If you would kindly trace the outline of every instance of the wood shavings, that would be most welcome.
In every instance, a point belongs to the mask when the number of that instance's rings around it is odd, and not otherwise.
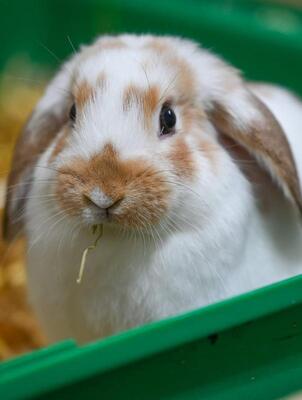
[[[92,228],[93,234],[97,234],[98,232],[98,235],[95,240],[93,244],[89,246],[83,251],[80,267],[79,274],[76,282],[79,284],[81,283],[83,274],[85,268],[87,256],[89,252],[90,251],[95,249],[99,241],[103,234],[103,225],[101,224],[99,225],[94,225]]]

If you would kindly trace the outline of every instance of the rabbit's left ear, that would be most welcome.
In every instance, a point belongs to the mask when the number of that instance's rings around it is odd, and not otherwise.
[[[213,124],[220,133],[229,137],[248,151],[258,162],[261,167],[266,170],[285,195],[288,198],[294,203],[302,215],[302,198],[300,184],[297,170],[292,152],[284,131],[272,113],[264,103],[260,100],[245,86],[243,82],[238,80],[232,89],[230,86],[225,93],[220,91],[219,95],[213,96],[210,103],[208,103],[208,113]]]
[[[70,105],[70,89],[76,56],[74,56],[71,60],[67,61],[56,75],[48,86],[43,96],[23,129],[15,147],[13,159],[7,183],[6,202],[4,211],[2,232],[5,240],[12,241],[19,233],[23,233],[26,205],[31,186],[34,178],[33,172],[39,158],[50,145],[57,136],[61,129],[68,120],[68,113]]]

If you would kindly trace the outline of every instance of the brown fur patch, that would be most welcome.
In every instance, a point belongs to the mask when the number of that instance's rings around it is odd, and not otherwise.
[[[101,153],[94,156],[88,161],[79,158],[61,168],[58,178],[58,184],[56,194],[61,205],[70,215],[78,215],[86,205],[83,198],[84,195],[88,196],[94,188],[99,188],[111,198],[115,201],[119,201],[119,205],[117,209],[113,211],[112,219],[121,224],[130,227],[141,226],[145,223],[153,224],[159,221],[160,217],[167,210],[168,202],[169,188],[163,181],[161,174],[153,167],[142,160],[134,160],[122,161],[111,144],[107,144]]]
[[[175,71],[174,77],[168,83],[167,88],[165,88],[163,93],[160,94],[160,100],[170,102],[175,105],[179,106],[182,115],[183,129],[184,132],[189,131],[194,124],[201,124],[206,117],[206,115],[200,104],[196,101],[198,93],[197,88],[198,86],[195,80],[193,72],[191,68],[186,61],[181,59],[174,55],[169,55],[165,61],[170,67],[172,71]]]
[[[156,86],[151,86],[146,90],[136,86],[132,84],[125,89],[123,96],[123,110],[127,111],[133,106],[137,106],[142,108],[145,125],[149,126],[151,117],[156,109],[157,104],[159,99],[159,88]]]
[[[157,106],[159,98],[159,90],[157,86],[151,86],[144,92],[143,97],[143,103],[145,118],[151,117]]]
[[[192,101],[192,100],[197,92],[196,91],[197,86],[192,69],[187,61],[182,57],[178,56],[175,47],[175,43],[169,43],[168,39],[162,38],[154,38],[149,41],[143,48],[154,51],[158,57],[158,62],[170,67],[171,71],[175,71],[175,73],[172,77],[171,81],[168,86],[175,87],[178,93],[179,102],[183,102]],[[144,63],[145,69],[150,65],[150,61]]]
[[[86,104],[88,100],[93,99],[94,93],[94,89],[89,85],[87,81],[83,81],[83,82],[76,86],[76,88],[74,92],[74,94],[77,106],[80,106],[78,107],[83,108],[85,104]]]
[[[132,84],[131,84],[124,90],[123,99],[123,110],[126,111],[130,110],[130,109],[133,105],[136,106],[141,104],[141,89],[136,86]]]
[[[196,166],[193,159],[192,152],[189,147],[185,141],[183,137],[178,137],[172,147],[172,149],[168,155],[168,158],[171,162],[178,176],[188,178],[186,179],[191,179],[194,177],[196,170]]]
[[[191,67],[186,61],[176,55],[167,47],[161,56],[159,62],[162,62],[166,65],[173,71],[171,75],[172,77],[167,83],[167,85],[159,95],[159,98],[158,102],[162,103],[166,102],[171,104],[171,106],[175,105],[179,107],[182,117],[182,130],[185,132],[189,131],[195,125],[201,126],[202,121],[206,119],[206,114],[205,112],[197,101],[198,96],[198,92],[197,90],[198,86]]]
[[[285,184],[301,213],[302,213],[302,199],[299,179],[294,159],[287,139],[281,127],[267,107],[255,96],[251,95],[251,105],[261,112],[261,120],[251,124],[243,131],[238,128],[236,122],[226,109],[223,104],[216,103],[211,114],[211,118],[215,126],[223,133],[239,143],[253,155],[258,158],[264,161],[262,166],[280,183]],[[274,171],[270,171],[265,162],[269,162],[270,167]]]

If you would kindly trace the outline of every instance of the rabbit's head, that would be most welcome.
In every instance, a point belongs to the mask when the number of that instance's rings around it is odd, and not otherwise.
[[[281,127],[266,106],[251,93],[238,72],[220,59],[190,41],[169,37],[124,35],[115,37],[102,37],[90,46],[84,48],[65,64],[50,84],[27,124],[17,144],[8,186],[5,225],[6,236],[11,239],[24,224],[24,211],[28,202],[55,212],[61,212],[69,219],[75,219],[85,226],[103,223],[138,229],[159,226],[168,233],[177,227],[189,228],[197,222],[205,227],[212,218],[229,214],[237,223],[248,208],[252,195],[249,183],[239,165],[231,156],[227,147],[237,146],[250,155],[270,176],[286,197],[302,211],[302,202],[298,176],[291,150]]]

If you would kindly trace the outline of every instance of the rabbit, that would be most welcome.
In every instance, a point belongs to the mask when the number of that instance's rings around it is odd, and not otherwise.
[[[24,234],[27,241],[27,269],[29,299],[50,342],[72,337],[82,344],[141,325],[196,309],[301,273],[302,269],[301,192],[302,160],[302,102],[286,89],[264,84],[245,81],[240,72],[221,58],[188,39],[165,36],[124,34],[115,36],[102,36],[67,60],[49,85],[25,126],[16,146],[8,183],[4,224],[4,233],[7,240],[12,240],[19,234]],[[80,285],[76,282],[83,250],[96,239],[91,226],[103,226],[103,234],[96,247],[87,257],[87,264]]]

